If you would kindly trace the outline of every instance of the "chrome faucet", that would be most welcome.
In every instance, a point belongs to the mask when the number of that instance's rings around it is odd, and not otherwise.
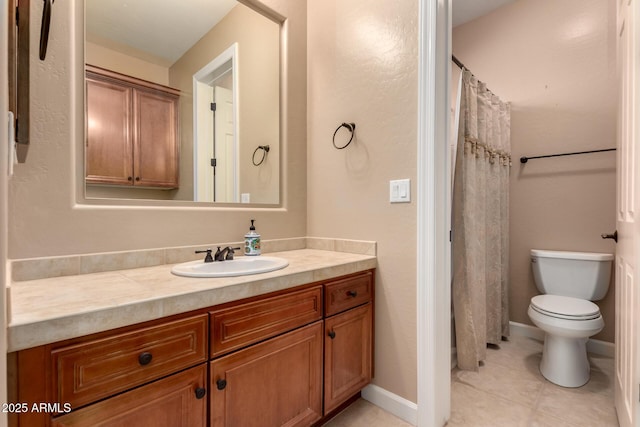
[[[235,250],[239,250],[242,248],[238,247],[234,248],[228,246],[221,250],[220,247],[217,247],[217,250],[214,256],[215,261],[218,261],[233,260]]]

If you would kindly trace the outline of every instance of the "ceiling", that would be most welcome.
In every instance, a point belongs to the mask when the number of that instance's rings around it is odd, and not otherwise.
[[[87,39],[94,41],[108,40],[114,44],[127,46],[163,59],[172,64],[179,58],[230,11],[238,3],[234,0],[86,0],[86,25]]]
[[[452,0],[452,6],[453,12],[452,23],[453,27],[463,24],[486,14],[504,5],[517,0]]]
[[[108,43],[113,49],[118,46],[132,48],[133,51],[141,51],[161,59],[166,64],[171,65],[216,24],[238,3],[234,0],[86,0],[86,25],[87,39],[102,44]],[[515,0],[452,0],[453,10],[453,27],[470,21]]]

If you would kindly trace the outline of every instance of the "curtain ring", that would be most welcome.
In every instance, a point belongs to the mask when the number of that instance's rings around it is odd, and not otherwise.
[[[354,137],[355,133],[356,124],[354,123],[342,123],[335,131],[333,135],[333,144],[336,149],[343,149],[347,147],[352,141]],[[349,140],[345,145],[341,146],[337,146],[335,140],[336,135],[338,132],[342,127],[345,127],[351,134],[351,136]]]
[[[266,146],[258,146],[254,151],[252,157],[252,162],[254,166],[258,166],[262,164],[266,158],[267,154],[268,153],[270,149],[269,145],[264,145]],[[263,150],[263,155],[261,159],[257,162],[256,163],[255,157],[258,150]]]

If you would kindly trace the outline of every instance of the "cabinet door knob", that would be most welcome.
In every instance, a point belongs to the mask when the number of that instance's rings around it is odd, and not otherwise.
[[[131,177],[130,175],[127,179],[128,181],[132,181],[133,179],[132,175]]]
[[[138,360],[140,365],[145,366],[143,365],[147,365],[151,362],[152,358],[152,354],[149,352],[144,352],[140,354]]]
[[[138,176],[134,179],[137,181],[140,181],[141,178]]]
[[[335,331],[329,331],[328,336],[332,339],[334,339],[336,335]]]
[[[202,399],[206,394],[206,389],[201,387],[197,387],[195,391],[195,395],[197,399]]]
[[[357,291],[351,290],[350,289],[347,293],[348,296],[352,297],[356,297],[357,295]]]
[[[220,379],[216,381],[216,385],[218,390],[222,390],[226,388],[227,383],[225,379]]]

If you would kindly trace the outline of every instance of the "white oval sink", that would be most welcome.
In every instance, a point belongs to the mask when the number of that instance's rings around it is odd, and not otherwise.
[[[281,269],[287,267],[289,263],[286,259],[277,257],[261,256],[245,256],[231,260],[210,262],[206,263],[201,260],[178,264],[173,267],[171,272],[176,275],[190,277],[199,277],[206,278],[227,277],[248,275],[269,272]]]

